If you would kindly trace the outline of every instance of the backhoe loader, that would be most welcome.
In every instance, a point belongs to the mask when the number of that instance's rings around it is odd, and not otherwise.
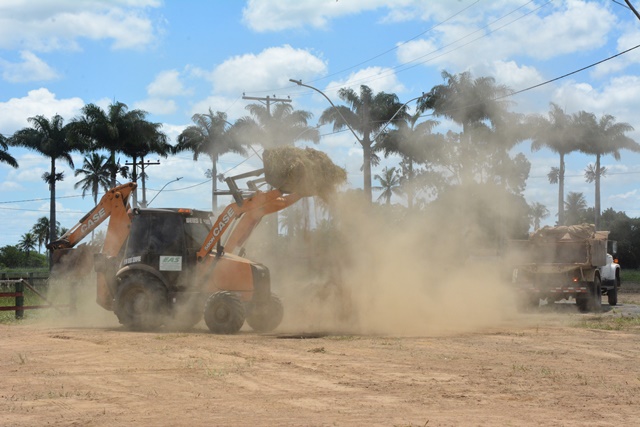
[[[270,276],[267,267],[243,257],[243,246],[263,216],[285,209],[302,197],[294,193],[287,194],[277,189],[262,191],[258,186],[264,183],[261,169],[225,179],[230,189],[221,193],[233,196],[232,201],[213,222],[210,212],[179,208],[152,209],[129,208],[129,197],[137,184],[130,183],[116,187],[105,194],[100,203],[63,236],[46,247],[53,251],[57,264],[64,265],[69,253],[80,241],[105,220],[109,221],[102,250],[93,257],[97,283],[97,303],[104,308],[115,312],[121,324],[133,330],[155,329],[163,325],[182,328],[194,326],[203,317],[208,328],[215,333],[229,334],[238,332],[246,321],[252,329],[261,332],[271,331],[279,325],[283,317],[283,308],[279,298],[271,292]],[[254,178],[247,183],[249,190],[238,189],[237,180]]]

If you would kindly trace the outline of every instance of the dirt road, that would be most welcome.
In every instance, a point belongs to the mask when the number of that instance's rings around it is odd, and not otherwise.
[[[359,336],[289,330],[262,336],[249,331],[233,336],[209,335],[202,323],[190,332],[136,333],[122,330],[118,326],[82,327],[54,326],[45,321],[0,325],[0,426],[79,426],[274,425],[489,426],[547,425],[552,426],[635,426],[640,422],[640,329],[636,313],[640,296],[629,294],[621,296],[622,306],[599,315],[579,314],[574,307],[544,307],[538,312],[517,315],[502,325],[470,333],[421,337]]]

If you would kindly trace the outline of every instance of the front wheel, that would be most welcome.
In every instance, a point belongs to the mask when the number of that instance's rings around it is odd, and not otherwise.
[[[245,319],[245,311],[243,303],[235,294],[225,291],[221,291],[210,296],[207,301],[204,308],[204,320],[211,332],[219,334],[233,334],[239,331],[244,323]]]
[[[258,332],[268,332],[272,331],[279,326],[282,321],[284,314],[284,309],[281,300],[276,295],[271,294],[269,301],[266,305],[253,307],[247,319],[247,322],[252,329]]]
[[[150,330],[155,329],[161,326],[166,315],[167,299],[166,289],[157,279],[143,275],[135,274],[124,278],[117,291],[115,302],[115,312],[121,324],[128,328],[135,330]]]

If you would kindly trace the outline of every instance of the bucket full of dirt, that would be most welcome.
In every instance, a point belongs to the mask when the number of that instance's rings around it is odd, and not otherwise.
[[[337,187],[346,181],[346,170],[333,163],[331,159],[323,152],[311,148],[279,147],[263,151],[263,156],[265,179],[270,185],[286,193],[296,193],[302,196],[318,196],[325,200],[336,191]]]

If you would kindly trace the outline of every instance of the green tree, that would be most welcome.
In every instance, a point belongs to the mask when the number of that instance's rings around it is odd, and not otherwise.
[[[442,181],[441,173],[435,170],[443,163],[443,151],[445,147],[444,135],[438,134],[433,134],[432,130],[440,123],[434,120],[425,120],[419,123],[417,122],[422,115],[418,112],[411,116],[406,116],[395,123],[396,128],[382,134],[374,148],[384,151],[385,157],[391,154],[397,154],[401,156],[402,182],[403,191],[406,196],[409,209],[413,208],[415,196],[420,187],[418,180],[435,187]],[[425,170],[416,170],[416,164],[424,165]]]
[[[15,168],[18,168],[18,163],[15,158],[8,153],[8,143],[7,145],[8,139],[4,135],[0,134],[0,163],[5,163]]]
[[[549,211],[546,206],[538,202],[533,202],[529,207],[530,211],[529,214],[533,228],[534,231],[539,229],[541,220],[549,216]]]
[[[607,169],[601,166],[601,157],[607,155],[612,154],[614,159],[619,161],[621,157],[620,151],[624,149],[636,152],[640,152],[640,144],[624,134],[634,130],[630,124],[622,122],[616,123],[614,116],[605,114],[598,120],[594,114],[581,111],[575,117],[576,126],[580,129],[581,145],[580,149],[583,153],[596,155],[596,164],[585,170],[585,177],[588,183],[595,183],[595,215],[594,224],[598,231],[601,211],[601,191],[600,186],[601,180]]]
[[[378,180],[381,186],[374,186],[373,189],[382,191],[377,201],[385,200],[386,205],[390,205],[391,196],[395,194],[398,195],[403,193],[400,186],[401,178],[395,167],[389,168],[385,167],[382,171],[382,175],[377,174],[373,177]]]
[[[49,242],[49,235],[50,225],[49,219],[45,216],[39,218],[30,231],[34,234],[38,244],[38,252],[40,252],[43,244],[46,246]]]
[[[587,203],[583,193],[579,192],[569,192],[564,203],[566,216],[564,225],[573,225],[582,223],[586,221]]]
[[[56,160],[64,160],[72,169],[74,165],[70,152],[85,148],[71,137],[70,125],[64,125],[64,120],[60,115],[55,115],[49,120],[41,115],[27,119],[32,126],[18,131],[10,138],[10,144],[24,147],[42,154],[50,159],[50,172],[43,174],[44,181],[48,183],[50,191],[50,226],[49,241],[54,241],[56,237],[56,211],[55,207],[56,193],[56,181],[62,180],[64,174],[56,172]]]
[[[381,92],[375,94],[371,88],[365,85],[361,85],[359,94],[350,88],[341,88],[338,92],[338,97],[348,105],[326,108],[319,119],[319,125],[333,123],[333,130],[338,131],[348,127],[360,136],[358,141],[363,150],[364,193],[367,200],[372,202],[372,183],[371,168],[374,155],[374,139],[379,131],[384,128],[390,120],[398,121],[404,118],[406,111],[406,106],[399,103],[397,95]]]
[[[211,164],[210,174],[212,181],[212,210],[214,213],[218,211],[217,194],[216,196],[218,178],[217,163],[220,157],[227,153],[234,153],[246,155],[246,150],[229,129],[231,125],[227,120],[227,114],[218,111],[215,114],[210,108],[208,113],[200,114],[193,114],[192,121],[196,124],[187,127],[180,134],[177,140],[176,151],[189,151],[193,152],[193,160],[197,161],[200,155],[204,154],[209,157]]]
[[[547,176],[551,184],[558,184],[558,224],[565,224],[564,204],[565,155],[578,150],[579,144],[579,139],[574,119],[571,115],[567,114],[563,109],[556,104],[550,103],[551,107],[547,117],[541,116],[532,116],[530,122],[532,133],[532,142],[531,147],[532,151],[536,151],[544,147],[548,148],[552,151],[559,155],[560,162],[558,167],[553,167]]]
[[[469,72],[454,75],[444,70],[441,75],[447,83],[435,86],[422,98],[418,101],[418,110],[422,113],[432,109],[434,116],[448,118],[462,127],[457,144],[451,148],[456,152],[451,158],[456,160],[455,168],[459,184],[465,185],[475,181],[483,183],[497,182],[506,188],[510,187],[517,193],[521,191],[528,176],[528,162],[522,162],[522,157],[514,159],[509,156],[509,151],[519,142],[526,138],[526,130],[521,116],[508,111],[509,102],[504,98],[512,92],[507,86],[496,84],[495,79],[488,77],[473,78]]]
[[[94,201],[94,205],[97,205],[97,199],[100,188],[102,188],[105,192],[109,190],[110,186],[110,168],[107,162],[107,157],[95,152],[84,158],[82,168],[75,170],[75,176],[83,175],[85,177],[73,185],[75,189],[82,188],[82,197],[84,198],[87,191],[90,191]]]
[[[27,232],[21,236],[21,240],[19,242],[18,246],[20,250],[26,253],[26,257],[28,261],[31,251],[35,250],[37,244],[37,240],[33,233]]]
[[[116,153],[123,153],[125,149],[125,144],[134,140],[133,136],[137,129],[137,124],[145,119],[147,113],[141,110],[133,110],[129,111],[127,105],[121,102],[115,102],[108,106],[106,111],[94,104],[88,104],[83,107],[81,116],[72,122],[73,137],[77,139],[91,141],[92,145],[91,149],[96,150],[104,149],[110,153],[109,159],[111,187],[115,187],[117,183],[116,178],[119,171],[119,167],[116,157]]]
[[[278,103],[273,108],[258,104],[250,104],[245,107],[251,115],[238,119],[230,131],[234,138],[237,138],[241,143],[248,144],[260,143],[265,149],[281,146],[292,145],[298,141],[309,141],[318,144],[320,137],[318,129],[308,125],[308,121],[313,117],[312,113],[302,110],[294,110],[289,103]]]

